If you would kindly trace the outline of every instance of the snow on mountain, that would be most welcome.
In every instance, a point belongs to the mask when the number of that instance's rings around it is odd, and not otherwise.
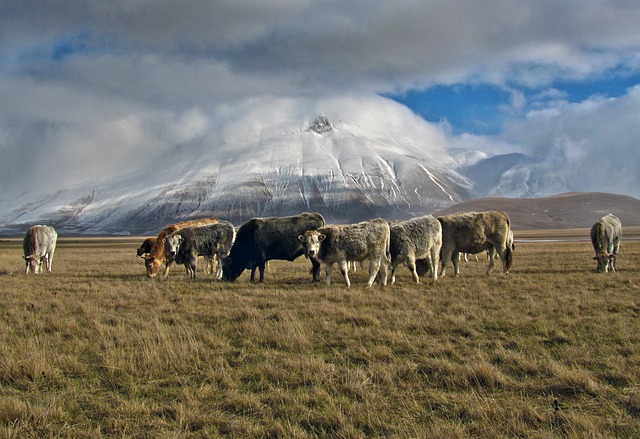
[[[457,170],[473,183],[473,192],[475,197],[505,197],[518,198],[541,197],[581,190],[572,185],[564,172],[551,169],[547,160],[519,153],[507,153],[468,161],[465,166],[460,166]],[[464,157],[470,157],[479,158],[481,153],[468,152]]]
[[[456,163],[442,146],[445,142],[428,125],[407,128],[407,114],[398,115],[386,107],[376,115],[349,119],[344,114],[322,115],[302,122],[285,118],[275,123],[242,127],[225,133],[218,143],[199,148],[178,149],[159,163],[142,164],[137,170],[119,173],[114,170],[106,176],[83,181],[74,186],[56,189],[44,186],[32,191],[0,199],[0,233],[22,233],[28,224],[51,223],[61,232],[104,234],[150,234],[175,221],[204,216],[213,216],[228,219],[238,224],[252,217],[294,214],[303,211],[319,211],[331,222],[351,222],[380,216],[388,219],[413,217],[447,207],[470,197],[472,188],[468,180],[455,171]]]

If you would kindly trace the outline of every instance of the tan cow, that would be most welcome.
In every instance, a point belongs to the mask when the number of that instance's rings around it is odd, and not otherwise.
[[[165,237],[174,232],[186,227],[191,227],[215,223],[219,221],[217,218],[204,218],[195,220],[181,222],[169,225],[162,229],[156,238],[156,241],[151,250],[145,257],[145,265],[148,277],[156,277],[162,263],[165,262],[165,269],[162,275],[167,276],[171,265],[174,259],[168,256],[165,249]]]
[[[452,260],[455,270],[455,275],[459,276],[459,253],[465,253],[476,254],[486,250],[489,250],[489,263],[487,274],[492,270],[496,253],[500,256],[503,263],[503,271],[506,275],[513,262],[512,252],[514,247],[513,242],[513,235],[510,228],[510,218],[504,211],[489,211],[485,212],[474,212],[458,213],[437,217],[442,226],[442,266],[440,276],[444,278],[448,262]]]

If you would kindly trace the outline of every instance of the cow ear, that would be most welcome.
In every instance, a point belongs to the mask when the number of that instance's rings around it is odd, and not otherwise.
[[[326,237],[327,236],[323,234],[319,234],[318,236],[318,240],[321,241],[323,241]]]
[[[299,241],[303,242],[304,243],[306,242],[306,238],[305,235],[299,235],[298,237]]]

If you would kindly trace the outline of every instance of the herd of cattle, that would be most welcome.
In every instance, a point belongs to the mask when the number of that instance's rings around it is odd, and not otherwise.
[[[513,262],[514,241],[509,215],[500,211],[454,213],[439,217],[428,215],[404,221],[390,221],[376,219],[348,225],[327,225],[321,214],[305,212],[294,216],[251,219],[236,229],[230,222],[213,218],[207,218],[176,223],[166,227],[154,238],[147,238],[137,250],[137,256],[144,258],[147,276],[155,278],[164,262],[163,275],[167,276],[172,263],[184,265],[189,276],[196,278],[198,256],[203,256],[207,264],[207,273],[213,273],[217,261],[216,278],[234,282],[245,270],[251,270],[250,281],[255,282],[255,270],[259,270],[259,282],[263,282],[265,267],[270,259],[292,261],[303,255],[311,260],[313,281],[319,281],[321,265],[325,265],[327,286],[331,283],[333,266],[337,263],[348,288],[350,284],[349,269],[351,263],[369,260],[368,288],[376,282],[386,286],[389,267],[391,271],[390,283],[394,284],[397,267],[403,263],[410,269],[414,282],[419,283],[420,276],[429,273],[433,280],[445,276],[449,260],[453,263],[456,277],[459,273],[459,255],[487,252],[489,263],[486,274],[491,273],[496,255],[502,260],[503,273],[507,274]],[[590,233],[598,272],[616,271],[618,254],[621,238],[621,222],[615,215],[608,214],[593,225]],[[23,244],[26,273],[43,271],[43,265],[50,273],[58,235],[52,226],[37,225],[30,228],[24,237]]]

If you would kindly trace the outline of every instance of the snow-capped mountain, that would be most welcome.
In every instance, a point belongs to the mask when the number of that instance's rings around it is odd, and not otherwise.
[[[143,163],[133,171],[118,173],[114,170],[106,176],[87,180],[70,187],[55,189],[41,186],[9,199],[0,199],[0,233],[21,233],[27,225],[39,223],[51,224],[64,233],[123,234],[146,234],[155,232],[166,224],[195,217],[213,216],[230,220],[237,224],[256,216],[280,216],[306,211],[320,211],[329,222],[351,222],[374,217],[406,218],[442,209],[469,198],[473,190],[471,183],[455,170],[457,164],[441,145],[421,129],[409,130],[395,118],[363,121],[320,116],[308,121],[287,121],[248,129],[242,133],[225,137],[217,144],[191,151],[178,149],[158,163]]]
[[[593,188],[576,188],[569,181],[563,172],[554,171],[546,159],[519,153],[510,153],[491,156],[478,151],[468,151],[456,150],[454,156],[458,164],[457,171],[469,179],[473,187],[473,197],[498,197],[519,198],[542,197],[583,190],[590,190]]]

